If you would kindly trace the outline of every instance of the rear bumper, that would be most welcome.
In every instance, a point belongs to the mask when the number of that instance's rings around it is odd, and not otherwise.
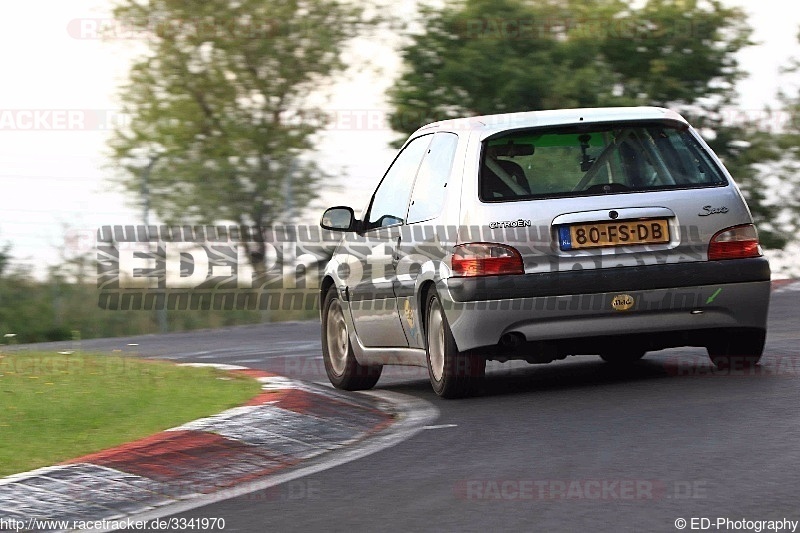
[[[466,278],[450,278],[445,282],[454,302],[468,302],[550,296],[592,294],[607,292],[644,291],[649,290],[766,281],[770,281],[771,272],[768,262],[764,257],[732,260],[696,262],[569,271],[561,271],[521,275]]]
[[[681,332],[730,328],[766,329],[770,290],[768,261],[759,258],[754,259],[673,265],[605,269],[601,272],[584,271],[474,279],[452,278],[440,284],[439,290],[454,337],[460,351],[497,345],[504,334],[511,333],[521,334],[528,342],[585,338],[615,335]],[[623,311],[615,310],[612,301],[622,293],[633,298],[633,306]]]

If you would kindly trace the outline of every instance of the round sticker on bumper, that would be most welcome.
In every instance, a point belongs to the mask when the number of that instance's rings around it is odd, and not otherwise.
[[[614,296],[612,300],[612,307],[617,311],[625,311],[630,309],[634,306],[635,302],[634,298],[627,294],[619,294],[621,295]]]

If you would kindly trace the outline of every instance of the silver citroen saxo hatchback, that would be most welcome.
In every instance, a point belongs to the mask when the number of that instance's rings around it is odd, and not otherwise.
[[[704,346],[716,366],[757,364],[764,347],[770,288],[770,268],[762,253],[749,209],[729,173],[700,136],[679,114],[662,108],[561,109],[440,121],[417,130],[406,142],[378,184],[360,219],[349,206],[326,209],[320,226],[344,234],[322,276],[320,298],[323,357],[328,376],[336,387],[352,390],[370,388],[378,381],[383,365],[426,365],[434,391],[445,398],[471,394],[485,375],[486,360],[546,363],[571,355],[596,354],[611,364],[632,363],[649,351],[682,346]]]

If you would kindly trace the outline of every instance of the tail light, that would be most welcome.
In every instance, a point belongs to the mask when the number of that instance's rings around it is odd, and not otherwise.
[[[512,247],[498,244],[484,243],[471,243],[456,246],[451,259],[452,270],[455,275],[467,277],[478,276],[487,276],[509,274],[520,274],[524,272],[523,263],[520,253]]]
[[[726,229],[716,233],[710,242],[708,252],[708,260],[719,260],[758,257],[762,255],[756,228],[752,224],[748,224]]]

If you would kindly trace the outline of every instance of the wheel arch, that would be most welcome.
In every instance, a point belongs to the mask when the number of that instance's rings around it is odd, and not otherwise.
[[[437,293],[439,301],[442,306],[442,310],[447,320],[448,320],[445,304],[440,294],[438,294],[436,287],[436,283],[432,278],[422,283],[417,294],[419,319],[422,326],[423,339],[427,337],[428,319],[426,305],[428,297],[431,292]],[[453,340],[458,348],[458,339]]]
[[[326,275],[323,279],[320,285],[319,302],[320,315],[320,319],[322,319],[322,316],[325,298],[329,290],[335,283],[333,279],[330,275]]]
[[[417,306],[419,317],[419,321],[422,326],[423,339],[427,335],[428,319],[426,305],[429,293],[436,290],[434,280],[426,280],[421,284],[418,292],[417,293]]]

